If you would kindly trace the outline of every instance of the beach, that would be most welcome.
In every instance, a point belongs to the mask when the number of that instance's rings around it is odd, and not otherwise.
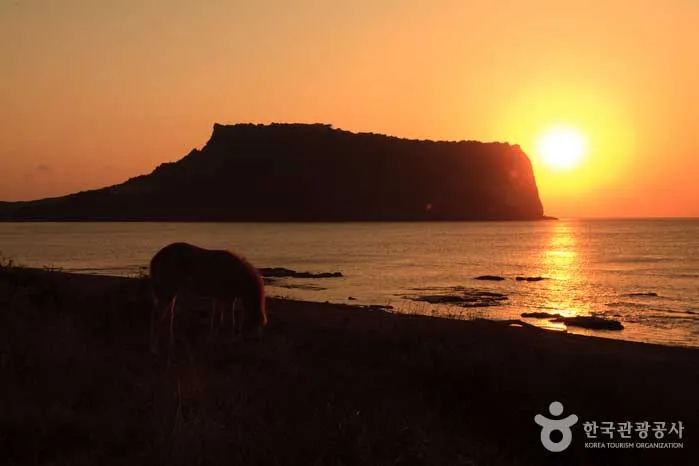
[[[42,268],[47,266],[68,272],[129,277],[142,273],[154,254],[169,243],[184,241],[212,249],[233,250],[246,256],[268,279],[267,295],[285,299],[359,305],[391,305],[396,312],[461,319],[522,320],[536,326],[582,334],[664,345],[699,347],[699,310],[697,296],[699,285],[699,223],[695,220],[564,220],[552,222],[358,223],[293,224],[88,222],[0,223],[0,262],[3,256],[27,267]],[[596,316],[621,322],[623,330],[601,332],[552,322],[549,318],[526,317],[525,313],[559,314],[565,317]],[[300,273],[274,277],[264,271],[281,267]],[[496,281],[478,279],[484,276],[498,277]]]
[[[0,282],[0,464],[384,464],[495,465],[588,464],[693,464],[699,454],[699,356],[697,349],[628,342],[548,331],[515,321],[462,320],[397,314],[376,308],[276,299],[268,299],[269,322],[260,340],[233,340],[223,332],[210,341],[208,313],[181,312],[177,315],[175,347],[152,354],[149,350],[150,303],[147,279],[74,274],[48,270],[3,267]],[[565,411],[558,417],[577,416],[570,445],[561,452],[549,452],[543,445],[534,416],[556,417],[548,407],[557,400]],[[667,423],[661,439],[651,427],[646,439],[634,427],[625,438],[619,423]],[[614,422],[614,432],[582,427]],[[670,426],[682,422],[682,433],[670,432]]]

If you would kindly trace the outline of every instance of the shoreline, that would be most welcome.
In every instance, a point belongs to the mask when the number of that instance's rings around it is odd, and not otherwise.
[[[118,454],[123,462],[189,464],[196,460],[222,465],[234,462],[268,464],[314,463],[532,464],[691,464],[699,449],[699,414],[692,410],[699,392],[699,350],[555,332],[515,322],[449,319],[378,311],[347,304],[329,304],[269,298],[269,324],[260,341],[241,344],[222,337],[207,345],[208,314],[180,312],[177,317],[178,341],[172,354],[148,354],[149,304],[144,280],[33,269],[18,269],[19,290],[9,302],[0,289],[0,360],[0,400],[13,400],[0,414],[0,454],[20,462],[37,452],[47,461],[97,464]],[[684,438],[665,438],[684,444],[682,449],[586,449],[584,443],[617,439],[586,440],[583,421],[615,421],[684,422]],[[533,423],[534,414],[547,414],[547,406],[554,400],[579,417],[570,449],[558,454],[548,453],[539,442],[540,428]],[[0,286],[6,286],[8,275],[6,269],[0,276]]]
[[[377,308],[386,307],[388,312],[397,314],[418,315],[450,320],[467,320],[481,319],[497,322],[518,321],[522,324],[552,332],[572,334],[588,337],[616,340],[683,348],[699,349],[699,342],[684,340],[665,341],[661,338],[648,336],[640,333],[636,324],[625,323],[624,330],[612,330],[579,326],[566,326],[562,323],[545,318],[525,316],[531,312],[522,312],[525,307],[511,306],[506,308],[476,307],[465,307],[453,306],[455,310],[450,309],[434,310],[427,306],[421,311],[415,311],[413,306],[422,300],[407,300],[387,301],[353,298],[317,298],[295,295],[296,288],[304,290],[302,286],[289,286],[275,282],[281,278],[322,278],[343,276],[338,272],[312,274],[307,272],[298,272],[281,267],[260,268],[261,273],[265,278],[266,286],[276,288],[276,292],[267,295],[283,301],[295,301],[309,303],[348,306],[352,308],[372,307]],[[21,266],[22,268],[38,271],[50,271],[68,274],[117,279],[133,279],[143,274],[146,268],[142,266],[139,271],[123,272],[112,275],[106,274],[99,269],[71,270],[48,267],[41,268]],[[558,313],[545,313],[551,318],[560,317]],[[277,270],[291,273],[287,275],[273,273]],[[606,319],[616,320],[618,316],[606,317]],[[472,314],[486,314],[485,316],[473,317]],[[488,314],[504,314],[502,316]],[[267,271],[273,271],[268,276]],[[389,304],[376,304],[382,302]]]
[[[603,336],[586,333],[594,330],[582,328],[575,328],[568,330],[555,329],[533,324],[529,321],[521,318],[508,319],[472,318],[455,318],[438,314],[416,313],[404,313],[391,310],[382,305],[305,300],[286,297],[276,297],[267,295],[267,301],[283,307],[296,307],[307,306],[321,312],[324,307],[341,309],[347,311],[356,310],[362,312],[381,312],[398,317],[412,317],[438,321],[443,323],[438,325],[460,325],[453,322],[489,322],[493,325],[514,326],[522,327],[535,331],[541,331],[553,334],[578,338],[590,339],[596,341],[625,343],[651,346],[655,347],[684,349],[697,351],[699,356],[699,346],[679,345],[630,340],[622,338]],[[125,283],[133,285],[144,278],[129,276],[106,275],[98,273],[89,273],[65,271],[58,269],[15,266],[20,270],[29,275],[47,275],[56,277],[63,286],[69,282],[74,292],[81,288],[88,288],[97,293],[104,293],[117,288],[123,288]],[[265,286],[276,286],[273,284]]]

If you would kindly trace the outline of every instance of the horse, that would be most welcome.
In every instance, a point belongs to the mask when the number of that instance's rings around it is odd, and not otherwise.
[[[212,299],[213,307],[211,317],[210,339],[218,309],[223,322],[223,309],[220,305],[224,303],[230,304],[233,334],[246,336],[254,332],[260,333],[267,322],[264,285],[263,280],[256,268],[242,256],[227,250],[212,250],[199,247],[187,243],[179,242],[167,245],[157,252],[150,261],[150,274],[151,292],[154,305],[151,323],[151,349],[157,348],[160,324],[164,321],[169,310],[170,318],[170,346],[174,344],[174,320],[177,297],[184,293]],[[156,319],[160,312],[160,322]]]

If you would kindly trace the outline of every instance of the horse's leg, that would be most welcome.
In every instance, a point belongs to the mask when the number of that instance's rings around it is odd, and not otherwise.
[[[175,309],[177,297],[177,293],[171,300],[170,309],[170,326],[169,324],[170,332],[170,347],[174,346],[174,323]]]
[[[235,339],[235,337],[238,332],[239,322],[240,318],[239,307],[239,300],[240,299],[236,298],[231,301],[231,318],[232,338]]]
[[[160,303],[154,296],[153,300],[154,302],[154,306],[151,313],[150,332],[150,345],[151,353],[153,354],[157,353],[158,349],[158,330],[160,322],[158,318]]]
[[[241,298],[237,298],[235,306],[235,317],[234,338],[242,339],[246,320],[247,320],[246,312],[248,312],[248,304],[245,300]]]
[[[163,306],[162,314],[161,312],[160,321],[162,325],[163,321],[164,323],[169,311],[172,306],[173,301],[175,298],[174,296],[167,300],[168,301],[163,301],[163,303],[167,303]]]
[[[154,293],[152,294],[153,308],[151,313],[150,340],[151,351],[154,355],[157,353],[159,346],[159,340],[160,328],[163,323],[169,307],[172,298],[170,299],[159,299]],[[157,317],[160,313],[160,318]]]
[[[218,308],[218,300],[214,297],[212,300],[212,311],[210,319],[210,327],[209,340],[211,341],[213,337],[214,333],[214,323],[216,319],[216,316]]]

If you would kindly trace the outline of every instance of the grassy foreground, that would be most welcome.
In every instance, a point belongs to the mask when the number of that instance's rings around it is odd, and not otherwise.
[[[178,339],[174,351],[151,355],[148,349],[149,301],[146,280],[69,274],[60,272],[5,267],[0,270],[0,464],[94,465],[99,464],[240,465],[344,465],[348,464],[427,465],[594,465],[697,464],[699,447],[699,350],[590,338],[488,321],[462,321],[393,314],[348,306],[269,299],[269,323],[261,341],[233,342],[224,334],[208,342],[208,313],[181,312],[176,319]],[[584,421],[683,421],[683,439],[668,435],[667,441],[682,442],[682,449],[585,449]],[[550,453],[541,446],[535,414],[550,416],[547,408],[554,399],[565,405],[564,415],[577,414],[571,447],[561,453]],[[597,442],[619,441],[598,434]],[[635,433],[631,442],[641,441]]]

